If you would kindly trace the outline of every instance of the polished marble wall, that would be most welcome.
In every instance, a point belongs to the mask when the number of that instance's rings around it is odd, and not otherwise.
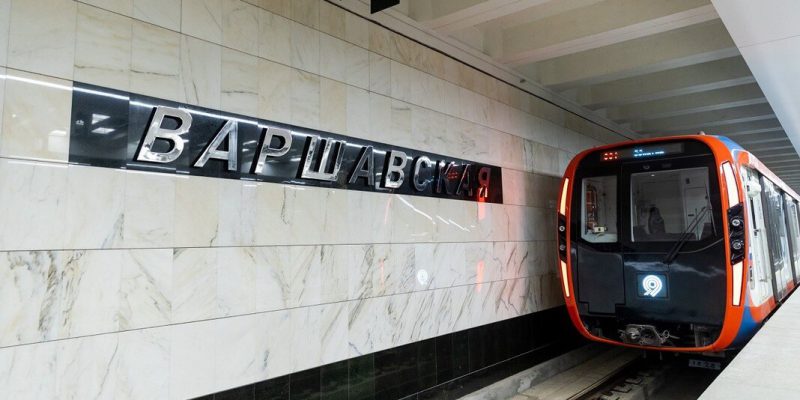
[[[623,138],[322,0],[0,0],[0,307],[0,399],[183,398],[207,394],[555,307],[561,303],[553,241],[558,177],[573,154],[594,145]],[[77,81],[502,166],[504,205],[105,169],[68,164],[72,82]]]

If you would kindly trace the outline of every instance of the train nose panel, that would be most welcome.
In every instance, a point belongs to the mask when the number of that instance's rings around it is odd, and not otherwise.
[[[577,274],[579,290],[578,297],[580,307],[587,307],[583,311],[595,314],[615,314],[616,306],[625,303],[624,270],[624,264],[621,254],[595,251],[587,248],[579,248],[577,256],[580,261],[572,264],[578,266]]]

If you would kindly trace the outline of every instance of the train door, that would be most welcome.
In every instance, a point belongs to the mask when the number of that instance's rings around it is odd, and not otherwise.
[[[792,197],[785,193],[786,209],[786,218],[787,228],[789,235],[789,241],[792,259],[792,263],[796,282],[800,281],[800,225],[798,222],[798,211],[797,204]]]
[[[764,204],[766,223],[765,227],[768,232],[767,238],[770,258],[775,279],[774,287],[775,287],[776,300],[782,300],[793,285],[793,271],[792,273],[789,251],[789,247],[785,223],[783,195],[780,189],[770,180],[763,176],[761,177],[762,191],[762,197]]]
[[[742,176],[745,180],[748,199],[749,229],[750,255],[751,266],[748,277],[751,296],[756,305],[761,304],[773,295],[773,278],[769,266],[769,260],[765,224],[761,199],[761,187],[757,174],[748,168],[742,168]]]

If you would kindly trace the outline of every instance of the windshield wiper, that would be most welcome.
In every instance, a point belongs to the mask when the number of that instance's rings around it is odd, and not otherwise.
[[[699,223],[708,212],[710,210],[708,206],[704,206],[701,210],[690,223],[686,229],[681,235],[678,240],[673,247],[666,256],[663,261],[664,264],[669,265],[677,256],[680,250],[684,244],[688,241],[689,237],[693,235],[696,228]]]

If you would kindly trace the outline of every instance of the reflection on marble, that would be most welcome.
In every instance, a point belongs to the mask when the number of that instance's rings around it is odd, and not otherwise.
[[[519,221],[517,220],[512,220],[510,214],[510,210],[512,206],[504,205],[499,205],[487,203],[477,203],[478,214],[477,221],[479,239],[490,241],[502,241],[509,240],[509,234],[508,230],[511,225],[511,221]]]
[[[415,244],[376,244],[359,246],[359,252],[350,251],[359,257],[353,260],[349,270],[349,298],[354,299],[373,297],[410,292],[416,287],[415,281],[416,279]]]
[[[2,133],[0,144],[0,155],[7,157],[22,158],[63,162],[67,160],[69,142],[71,102],[71,82],[9,69],[7,73],[2,123]]]
[[[432,242],[439,222],[436,218],[436,211],[439,199],[426,197],[414,197],[397,195],[393,197],[395,201],[392,208],[393,217],[392,232],[392,242],[402,243],[415,242]]]
[[[75,57],[75,80],[126,91],[130,90],[131,51],[132,39],[132,20],[114,13],[79,3]]]
[[[65,79],[72,79],[75,53],[75,40],[77,8],[75,0],[44,0],[35,2],[22,0],[14,0],[10,12],[10,26],[8,36],[8,67]]]
[[[417,290],[443,288],[466,284],[467,280],[466,271],[466,250],[467,244],[461,243],[439,243],[435,244],[415,244],[415,266],[416,286]]]

